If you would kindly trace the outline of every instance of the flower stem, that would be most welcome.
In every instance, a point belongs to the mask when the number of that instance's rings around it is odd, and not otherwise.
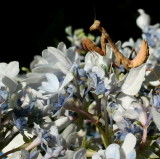
[[[91,114],[80,109],[76,107],[72,107],[72,111],[73,110],[78,113],[80,113],[84,115],[91,120],[93,124],[97,127],[101,136],[102,141],[105,147],[107,147],[109,144],[108,137],[105,132],[100,126],[100,124],[99,126],[97,122],[96,124],[96,121],[92,116]]]
[[[30,143],[26,143],[22,145],[21,146],[14,149],[8,151],[2,155],[1,154],[0,159],[2,159],[8,155],[17,151],[19,151],[27,147]]]
[[[144,126],[143,129],[142,144],[142,146],[144,146],[146,142],[147,136],[147,126]]]
[[[41,138],[38,136],[37,138],[33,140],[31,144],[26,147],[26,148],[24,149],[28,151],[34,148],[39,145],[40,145],[41,141]]]

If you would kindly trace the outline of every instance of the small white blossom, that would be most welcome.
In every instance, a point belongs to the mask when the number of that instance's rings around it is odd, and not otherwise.
[[[140,15],[137,19],[136,22],[139,28],[141,28],[143,30],[146,26],[150,25],[150,22],[151,20],[149,15],[145,13],[146,12],[142,9],[138,9],[138,11]]]
[[[38,89],[39,89],[46,92],[51,93],[56,93],[58,91],[59,87],[59,82],[57,77],[53,74],[51,74],[47,73],[46,76],[48,82],[42,82],[42,86],[38,87]]]
[[[15,61],[10,62],[9,64],[5,63],[0,63],[0,87],[4,86],[8,87],[10,92],[14,92],[17,88],[18,84],[16,80],[16,76],[18,75],[19,71],[19,62]]]

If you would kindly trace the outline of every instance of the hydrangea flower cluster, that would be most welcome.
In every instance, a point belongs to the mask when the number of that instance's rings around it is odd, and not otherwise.
[[[116,159],[137,159],[160,158],[160,28],[159,24],[150,25],[150,16],[145,13],[141,8],[139,11],[140,15],[137,19],[137,24],[142,30],[142,37],[135,41],[131,38],[125,42],[118,41],[116,44],[117,48],[127,57],[134,58],[139,49],[143,39],[148,41],[150,54],[148,60],[143,64],[135,68],[131,68],[128,72],[122,65],[118,68],[113,65],[114,61],[114,56],[113,51],[109,44],[106,45],[106,56],[102,56],[95,52],[85,52],[82,47],[81,40],[86,36],[82,29],[76,29],[73,34],[70,26],[66,28],[67,37],[71,42],[71,47],[67,48],[63,42],[60,42],[57,48],[53,47],[49,47],[42,51],[42,55],[36,55],[30,65],[29,71],[23,74],[18,73],[20,70],[18,61],[13,61],[9,63],[0,63],[0,148],[1,154],[0,158],[17,159]],[[92,35],[87,36],[98,44],[99,38]],[[135,52],[130,56],[133,48]]]

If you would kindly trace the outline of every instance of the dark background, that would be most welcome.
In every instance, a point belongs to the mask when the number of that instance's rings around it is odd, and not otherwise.
[[[69,41],[66,39],[65,26],[72,25],[74,29],[80,28],[84,28],[86,33],[89,33],[88,27],[92,24],[96,14],[96,18],[100,20],[105,28],[111,36],[115,43],[117,40],[126,41],[131,37],[136,40],[136,39],[141,37],[141,31],[136,25],[136,19],[139,15],[136,9],[142,8],[152,17],[151,24],[154,24],[160,22],[160,5],[158,4],[158,0],[147,1],[137,0],[109,0],[103,1],[99,0],[95,1],[65,1],[65,2],[58,0],[59,1],[52,0],[54,1],[31,2],[25,1],[21,2],[6,2],[1,5],[1,12],[0,16],[1,26],[1,34],[0,38],[1,42],[1,51],[0,62],[8,62],[16,60],[20,62],[20,67],[24,66],[28,67],[33,58],[34,55],[41,55],[42,50],[48,46],[52,46],[57,47],[57,43],[60,41],[64,41],[69,48],[70,44]],[[98,35],[100,34],[96,31],[91,34]]]

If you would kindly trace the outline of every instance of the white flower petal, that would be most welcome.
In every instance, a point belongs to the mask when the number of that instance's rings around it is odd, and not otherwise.
[[[19,133],[19,134],[14,137],[5,148],[3,148],[2,152],[4,153],[18,147],[24,144],[25,143],[24,140],[23,135]],[[24,132],[26,136],[31,138],[34,136],[30,134],[29,135],[26,131]],[[16,131],[16,128],[13,129]]]
[[[68,68],[70,67],[70,65],[67,60],[65,56],[64,57],[64,53],[57,49],[53,47],[48,47],[48,51],[58,60],[56,61],[62,62],[60,63]]]
[[[33,67],[34,69],[37,64],[47,64],[47,61],[41,56],[38,55],[34,56],[34,58],[32,62],[30,64],[30,68],[32,71]]]
[[[101,79],[105,76],[105,72],[104,69],[100,68],[102,67],[97,66],[93,66],[92,68],[92,72],[95,72],[100,79]]]
[[[106,54],[107,55],[103,56],[103,65],[106,66],[107,71],[108,70],[111,64],[111,63],[114,59],[114,54],[111,48],[107,48],[109,46],[106,45]]]
[[[71,146],[69,145],[75,145],[73,144],[77,143],[77,133],[75,132],[71,132],[73,133],[70,133],[66,139],[65,138],[67,147]]]
[[[118,95],[117,100],[117,104],[123,105],[121,106],[125,109],[129,109],[130,108],[133,101],[136,101],[136,98],[133,96],[126,95],[123,93],[122,93]]]
[[[24,109],[27,109],[31,102],[32,102],[32,98],[31,94],[27,93],[24,98],[23,104],[20,106]]]
[[[126,135],[126,136],[124,141],[121,147],[124,152],[127,157],[129,153],[135,148],[136,142],[136,138],[133,134],[129,133]]]
[[[98,152],[98,154],[100,154],[102,158],[103,159],[105,159],[105,150],[100,149]]]
[[[138,11],[140,14],[140,15],[136,20],[136,22],[137,26],[143,30],[145,27],[150,25],[150,22],[151,20],[149,15],[145,13],[146,12],[142,9],[138,9]]]
[[[88,52],[85,56],[85,63],[84,70],[87,72],[92,69],[93,65],[94,65],[92,61],[93,56],[92,53]]]
[[[73,75],[70,71],[69,73],[67,73],[66,77],[65,77],[63,82],[60,88],[59,87],[60,92],[68,83],[72,81],[73,77]]]
[[[60,131],[67,127],[71,122],[71,120],[67,117],[62,117],[56,120],[55,121],[54,123],[55,125],[58,129]]]
[[[144,108],[146,108],[150,106],[149,100],[144,96],[141,96],[142,101]]]
[[[79,150],[74,153],[73,159],[85,159],[86,157],[86,149],[82,148],[79,149]]]
[[[75,47],[69,47],[66,53],[66,56],[69,60],[70,61],[73,63],[74,61],[78,61],[77,60],[79,56],[80,55],[76,52],[75,48],[76,49]]]
[[[59,81],[56,75],[47,73],[46,75],[48,82],[50,85],[50,86],[56,90],[58,90],[59,86]]]
[[[133,47],[134,47],[134,42],[133,38],[129,38],[129,41],[124,42],[122,45],[123,48],[128,46]]]
[[[33,86],[31,87],[36,89],[36,87],[40,86],[41,82],[45,80],[46,79],[45,74],[43,74],[41,75],[36,73],[35,75],[35,73],[31,73],[28,78],[27,78],[21,81],[23,82],[30,86]]]
[[[19,62],[15,61],[10,62],[7,66],[6,71],[6,73],[5,71],[6,75],[7,75],[12,78],[16,77],[18,75],[19,71]]]
[[[85,57],[85,65],[84,70],[86,71],[90,71],[88,70],[92,69],[92,66],[100,66],[101,68],[102,65],[106,65],[106,63],[104,63],[103,58],[104,57],[95,52],[94,53],[88,52]],[[90,65],[91,67],[91,68],[89,67]]]
[[[66,150],[65,155],[64,157],[61,157],[61,159],[73,159],[74,153],[74,151],[70,150]],[[59,158],[60,158],[60,157],[59,156]],[[40,159],[41,159],[41,158],[40,157]]]
[[[19,62],[15,61],[13,61],[8,64],[4,63],[0,63],[0,77],[4,77],[2,76],[5,75],[11,78],[13,78],[17,76],[19,72]]]
[[[62,42],[60,42],[57,47],[57,49],[61,51],[63,53],[67,52],[66,51],[66,45]]]
[[[112,117],[115,122],[119,122],[124,121],[124,119],[121,112],[117,110],[115,111],[114,112],[112,116]]]
[[[86,63],[84,69],[86,72],[90,72],[93,66],[93,64],[91,63]]]
[[[139,114],[135,111],[130,109],[129,109],[123,112],[123,114],[124,116],[130,119],[137,119]]]
[[[117,144],[110,144],[106,149],[105,153],[106,159],[112,159],[110,158],[115,159],[120,159],[120,149],[119,151],[120,146]]]
[[[147,116],[145,108],[142,107],[144,106],[140,103],[134,102],[133,101],[132,106],[139,115],[138,114],[138,119],[144,127],[145,123],[146,125],[147,120]]]
[[[47,49],[46,49],[42,51],[42,56],[48,63],[53,65],[56,64],[58,60],[57,61],[57,57],[56,59],[53,53],[52,53]]]
[[[52,93],[53,91],[49,84],[47,83],[49,82],[42,82],[42,86],[38,87],[38,89],[44,91],[43,93],[46,92]]]
[[[153,120],[157,127],[160,132],[160,113],[156,111],[154,107],[152,107],[151,110],[153,116]]]
[[[97,153],[93,155],[92,158],[93,159],[103,159],[100,154]]]
[[[71,124],[67,126],[64,130],[61,135],[63,139],[66,139],[70,133],[71,134],[72,132],[76,132],[77,128],[77,126],[75,124],[71,123]]]
[[[32,70],[32,72],[39,73],[52,73],[55,68],[54,69],[53,65],[42,65],[44,66],[37,67]],[[57,72],[60,70],[56,69]]]
[[[4,76],[2,79],[2,83],[7,87],[8,87],[10,93],[11,93],[15,92],[18,86],[17,82],[13,80],[7,76]]]
[[[57,77],[53,74],[47,73],[46,76],[48,82],[42,82],[42,87],[41,85],[38,89],[51,93],[54,93],[58,91],[59,87],[59,81]]]
[[[108,77],[110,78],[106,77],[104,80],[104,84],[106,89],[111,89],[113,86],[114,85],[116,84],[116,77],[114,73],[113,73]]]
[[[142,83],[144,80],[146,69],[146,64],[144,64],[136,68],[132,68],[129,72],[129,73],[126,78],[121,88],[122,92],[128,95],[136,95],[139,91],[141,87]]]
[[[5,74],[5,71],[7,67],[7,63],[2,63],[4,62],[0,63],[0,78],[2,75],[2,78]]]
[[[153,81],[149,82],[150,85],[156,87],[160,85],[160,81],[158,79],[157,81]]]
[[[62,73],[66,74],[70,71],[68,70],[72,67],[67,67],[63,65],[62,64],[61,62],[57,62],[55,65],[55,67],[57,67]]]

